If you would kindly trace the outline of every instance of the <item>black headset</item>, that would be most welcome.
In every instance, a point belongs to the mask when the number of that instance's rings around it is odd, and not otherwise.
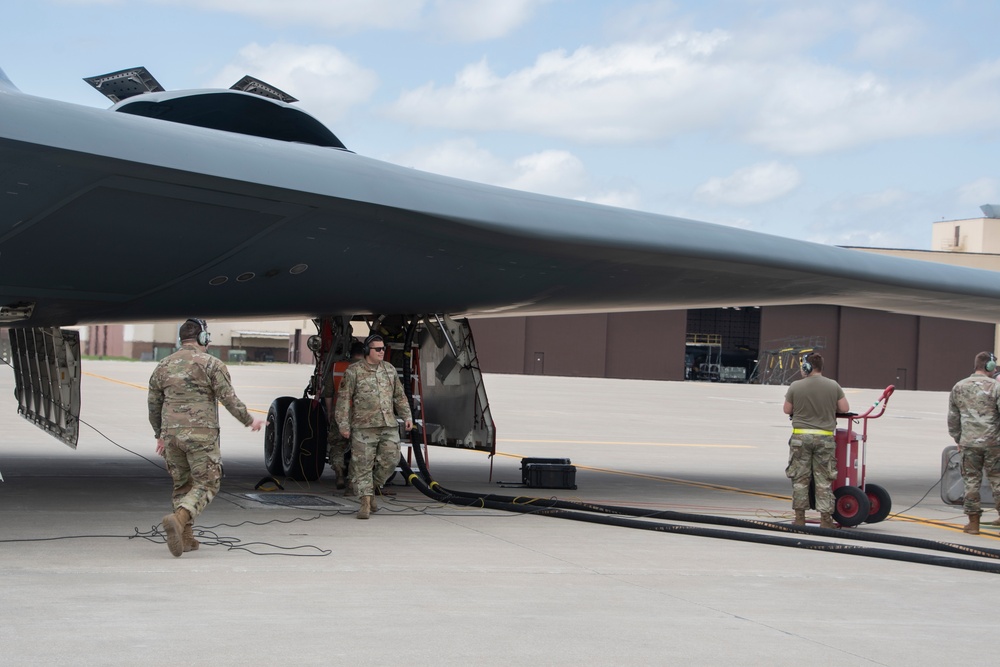
[[[384,344],[384,339],[378,334],[371,334],[365,339],[363,352],[366,357],[370,354],[371,348],[371,344],[377,341],[382,341]]]
[[[808,354],[802,356],[800,363],[802,371],[807,375],[811,373],[813,369],[813,365],[808,361]]]
[[[990,358],[987,362],[985,368],[986,371],[991,373],[997,369],[997,363],[996,358],[992,352],[990,352]]]
[[[207,324],[205,320],[198,318],[190,318],[185,322],[191,322],[195,323],[199,326],[200,330],[197,335],[197,342],[200,346],[207,347],[211,340],[211,336],[207,328]]]

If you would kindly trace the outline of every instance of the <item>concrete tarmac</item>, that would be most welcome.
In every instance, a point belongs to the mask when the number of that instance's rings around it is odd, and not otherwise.
[[[263,476],[262,435],[249,432],[223,411],[224,490],[197,521],[203,548],[174,559],[154,530],[169,507],[170,481],[157,456],[147,418],[145,388],[153,363],[84,361],[82,429],[76,452],[16,416],[11,370],[1,371],[0,527],[0,662],[13,665],[234,665],[280,663],[307,665],[890,665],[990,664],[994,626],[989,614],[1000,588],[997,574],[924,564],[444,505],[395,480],[397,495],[367,522],[355,519],[357,503],[335,492],[330,474],[311,484],[287,482],[283,493],[254,491]],[[784,387],[488,375],[485,380],[500,438],[494,465],[483,453],[430,448],[430,471],[444,488],[567,499],[769,521],[790,520],[790,484],[784,475],[790,426],[781,409]],[[937,486],[942,450],[948,444],[945,393],[897,391],[884,416],[869,426],[868,479],[888,489],[896,516],[856,532],[913,537],[1000,549],[996,528],[979,537],[964,535],[961,508],[942,503]],[[235,389],[250,408],[263,414],[276,395],[301,395],[310,369],[296,365],[232,366]],[[568,458],[577,466],[577,490],[504,488],[496,482],[519,482],[521,456]],[[867,409],[879,390],[847,390],[854,411]]]

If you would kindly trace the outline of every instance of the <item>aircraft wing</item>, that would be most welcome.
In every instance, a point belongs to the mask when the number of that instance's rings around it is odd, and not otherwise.
[[[507,314],[620,311],[699,307],[821,303],[990,322],[1000,321],[1000,277],[996,273],[859,252],[694,221],[492,187],[408,169],[333,148],[285,142],[69,104],[22,94],[0,71],[0,321],[12,326],[44,327],[100,322],[182,319],[193,314],[216,318],[307,316],[326,313],[428,313]]]

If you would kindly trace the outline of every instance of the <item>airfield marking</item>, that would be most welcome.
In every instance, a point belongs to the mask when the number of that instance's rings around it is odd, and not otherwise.
[[[791,496],[756,491],[723,485],[700,482],[656,475],[574,464],[576,468],[612,474],[667,482],[685,486],[714,490],[724,491],[779,500],[791,501]],[[949,523],[937,520],[902,514],[891,514],[887,520],[895,519],[924,525],[955,532],[962,532],[962,525]],[[1000,533],[993,534],[982,531],[980,536],[995,540],[1000,540]],[[512,458],[523,458],[522,455],[497,451],[497,455]],[[507,440],[513,442],[537,442],[522,440]],[[543,442],[557,442],[555,441],[539,441]]]
[[[775,499],[791,501],[791,497],[781,495],[755,491],[722,485],[692,481],[656,475],[574,464],[576,468],[599,472],[668,482],[688,486],[716,490],[720,490]],[[504,452],[496,452],[497,455],[512,458],[523,458],[522,455]]]
[[[142,390],[148,392],[148,386],[141,385],[101,375],[84,371],[83,374],[92,377],[114,383]],[[263,410],[255,408],[250,408],[248,405],[248,412],[254,412],[262,414],[266,414],[268,410]]]
[[[700,444],[669,443],[661,442],[608,441],[557,440],[551,439],[520,439],[504,438],[504,442],[523,443],[546,443],[569,444],[594,445],[627,445],[650,446],[681,447],[722,448],[756,448],[756,446],[746,445]]]
[[[148,387],[108,377],[89,372],[84,371],[83,374],[88,376],[123,385],[143,390],[148,391]]]
[[[698,482],[676,478],[581,465],[576,468],[618,475],[635,477],[699,488],[731,492],[774,499],[791,501],[790,496],[755,491],[722,485]],[[505,442],[526,443],[541,443],[656,446],[675,447],[732,448],[752,449],[757,447],[748,445],[693,444],[646,442],[604,441],[511,439],[505,438]],[[960,525],[908,515],[892,515],[888,518],[926,525],[959,533],[963,529]],[[84,375],[146,391],[149,387],[85,371]],[[496,455],[512,458],[524,458],[523,455],[496,451]],[[1000,539],[1000,534],[996,535],[984,532],[980,535],[995,540]],[[248,407],[248,411],[264,414],[266,411]]]

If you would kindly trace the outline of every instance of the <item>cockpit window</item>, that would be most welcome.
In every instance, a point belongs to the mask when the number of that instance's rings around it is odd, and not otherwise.
[[[344,144],[324,125],[308,114],[291,107],[279,105],[259,96],[221,91],[217,93],[198,94],[168,98],[160,101],[146,101],[139,97],[119,105],[115,111],[195,126],[290,142],[296,142],[347,150]]]

